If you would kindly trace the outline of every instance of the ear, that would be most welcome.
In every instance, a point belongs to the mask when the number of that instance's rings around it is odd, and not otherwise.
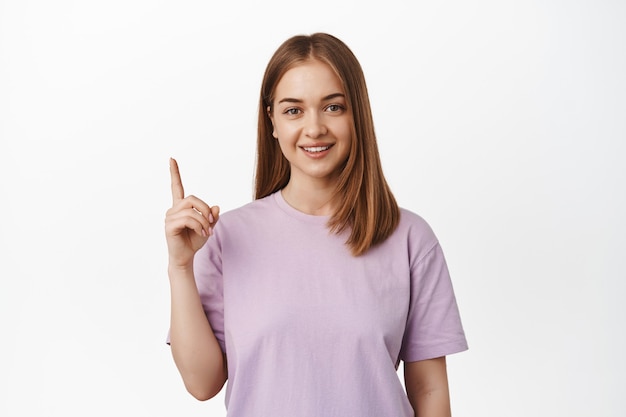
[[[272,124],[273,129],[272,136],[276,139],[278,139],[273,118],[272,111],[270,106],[267,106],[266,110],[268,118],[269,118]]]

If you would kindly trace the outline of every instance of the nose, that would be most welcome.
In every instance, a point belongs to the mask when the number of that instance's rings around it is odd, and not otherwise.
[[[326,125],[324,123],[322,116],[315,112],[310,112],[307,118],[306,117],[305,133],[308,137],[313,138],[317,138],[324,135],[328,132]]]

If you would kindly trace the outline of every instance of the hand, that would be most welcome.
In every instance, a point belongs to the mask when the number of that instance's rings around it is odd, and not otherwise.
[[[192,264],[195,253],[202,247],[213,232],[213,227],[217,223],[219,215],[219,206],[211,207],[198,198],[192,195],[185,197],[177,161],[171,157],[170,162],[171,187],[173,203],[172,207],[167,211],[165,221],[165,229],[168,248],[170,267],[189,268]]]

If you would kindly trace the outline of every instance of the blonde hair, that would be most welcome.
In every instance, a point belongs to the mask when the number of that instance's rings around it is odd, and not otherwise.
[[[399,221],[400,213],[397,203],[384,177],[380,160],[367,88],[362,68],[354,54],[342,41],[331,35],[323,33],[316,33],[311,35],[299,35],[286,40],[276,51],[268,63],[262,83],[259,103],[255,192],[255,199],[263,198],[285,187],[290,179],[290,165],[282,153],[277,140],[272,136],[273,128],[267,109],[273,109],[276,86],[286,71],[298,64],[313,59],[326,63],[336,72],[344,87],[347,104],[353,116],[353,138],[349,155],[344,167],[340,174],[335,193],[338,209],[330,218],[328,225],[333,232],[340,233],[349,229],[350,234],[346,242],[354,256],[361,255],[373,246],[383,241],[393,233]]]

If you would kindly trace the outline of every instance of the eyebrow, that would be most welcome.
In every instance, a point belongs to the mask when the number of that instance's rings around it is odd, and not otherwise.
[[[342,93],[334,93],[323,97],[322,101],[327,101],[339,97],[345,98],[345,95]],[[279,101],[278,104],[280,104],[284,102],[291,103],[301,103],[304,101],[303,100],[295,98],[284,98]]]

